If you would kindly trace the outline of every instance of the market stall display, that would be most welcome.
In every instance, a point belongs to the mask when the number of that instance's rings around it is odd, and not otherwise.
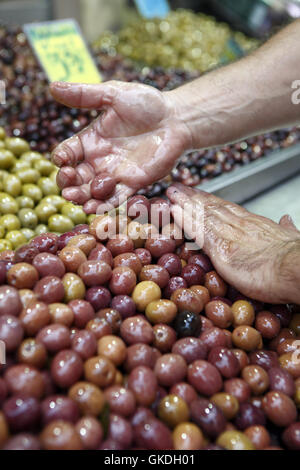
[[[166,68],[177,68],[190,71],[204,72],[244,54],[258,45],[258,41],[247,37],[242,33],[232,31],[228,24],[218,22],[212,17],[184,9],[172,11],[163,19],[159,18],[145,19],[138,17],[132,20],[119,31],[115,33],[109,31],[102,34],[93,44],[95,49],[107,51],[111,54],[117,53],[129,58],[138,63],[152,67],[160,66]]]
[[[20,28],[1,26],[0,31],[0,79],[5,79],[7,96],[6,104],[0,107],[0,124],[5,127],[8,134],[12,136],[25,138],[30,144],[30,149],[44,153],[49,153],[58,143],[83,129],[91,120],[97,116],[97,112],[74,109],[69,109],[55,102],[49,92],[47,80],[26,40],[25,36]],[[183,182],[188,185],[197,185],[252,161],[270,154],[274,150],[291,146],[299,141],[300,132],[298,128],[283,130],[248,139],[243,142],[216,149],[191,152],[183,156],[176,167],[168,178],[141,192],[150,196],[161,195],[171,180]],[[138,68],[129,61],[116,54],[96,50],[94,53],[96,62],[102,75],[105,80],[113,79],[147,84],[156,87],[161,90],[171,90],[198,76],[199,72],[192,72],[181,70],[168,70],[164,68],[158,67],[152,69],[148,67]]]
[[[7,364],[0,369],[0,446],[4,449],[63,449],[67,450],[86,449],[122,450],[127,449],[171,449],[186,450],[209,449],[300,449],[300,426],[298,418],[300,383],[299,361],[294,360],[300,329],[300,312],[298,306],[268,305],[246,298],[226,283],[213,268],[209,258],[200,250],[191,251],[178,230],[175,237],[173,225],[149,224],[143,225],[125,215],[95,217],[90,226],[81,226],[64,235],[42,234],[15,252],[9,250],[0,254],[0,338],[7,346]],[[140,204],[147,212],[154,203],[167,210],[167,202],[135,196],[129,206]],[[114,221],[120,233],[112,238],[103,228]]]

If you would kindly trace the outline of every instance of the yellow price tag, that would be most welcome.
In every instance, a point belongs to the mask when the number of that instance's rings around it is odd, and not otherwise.
[[[48,77],[50,82],[55,81],[90,83],[97,83],[101,82],[101,76],[97,68],[85,42],[78,24],[74,19],[67,19],[65,20],[60,20],[37,23],[26,24],[23,28],[26,35]]]

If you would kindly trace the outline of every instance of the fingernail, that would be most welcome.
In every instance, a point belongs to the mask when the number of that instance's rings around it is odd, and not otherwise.
[[[66,89],[70,87],[70,83],[66,82],[56,81],[57,82],[53,82],[52,81],[51,86],[57,88]]]
[[[66,164],[66,163],[68,159],[68,155],[66,151],[64,150],[58,150],[60,151],[52,155],[54,156],[52,157],[55,164],[60,167]]]

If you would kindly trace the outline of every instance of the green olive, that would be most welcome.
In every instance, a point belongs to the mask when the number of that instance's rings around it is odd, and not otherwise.
[[[225,449],[230,450],[254,450],[255,448],[249,438],[243,433],[239,431],[235,430],[226,431],[220,434],[216,442],[217,444]]]
[[[36,169],[30,168],[24,168],[17,171],[16,174],[19,177],[23,184],[37,183],[40,178],[40,174]]]
[[[4,149],[5,147],[5,142],[2,140],[0,140],[0,149]]]
[[[1,225],[0,226],[0,239],[2,239],[5,235],[6,231],[4,227]]]
[[[42,202],[36,206],[35,211],[38,218],[40,222],[47,223],[50,216],[56,214],[57,212],[57,210],[54,205],[51,204],[46,202]]]
[[[10,150],[4,149],[0,149],[0,169],[8,169],[10,168],[15,164],[16,160],[14,155]]]
[[[48,225],[40,224],[36,227],[35,232],[35,234],[38,235],[45,233],[47,233],[49,230],[47,226]]]
[[[44,195],[44,196],[53,195],[58,195],[59,193],[59,189],[56,183],[51,180],[52,179],[45,177],[43,177],[39,179],[38,184]]]
[[[60,212],[63,206],[66,202],[66,200],[62,197],[58,195],[51,195],[44,197],[41,201],[41,203],[45,203],[44,202],[52,205]]]
[[[28,228],[22,228],[20,231],[25,237],[27,241],[31,240],[36,235],[34,231]]]
[[[48,224],[50,231],[62,233],[70,231],[73,229],[74,225],[71,219],[63,215],[59,214],[55,214],[50,217],[48,221]]]
[[[33,167],[43,176],[50,176],[54,169],[54,165],[48,160],[46,158],[42,158],[40,159],[35,161]]]
[[[3,187],[4,191],[11,195],[11,196],[16,197],[20,195],[22,188],[21,182],[19,178],[15,175],[9,175],[3,179]]]
[[[6,235],[6,240],[10,241],[13,247],[13,249],[16,249],[21,246],[27,242],[27,240],[25,236],[21,231],[17,230],[15,230],[8,232]]]
[[[56,182],[56,180],[59,169],[55,167],[55,170],[52,171],[50,175],[51,176],[49,176],[52,181]]]
[[[96,214],[91,214],[87,215],[87,223],[90,225],[97,216]]]
[[[6,134],[5,130],[1,125],[0,130],[0,139],[3,140],[6,138]]]
[[[24,184],[22,190],[23,195],[26,196],[30,197],[34,202],[39,202],[42,198],[42,192],[40,188],[36,185],[32,184]]]
[[[17,213],[19,208],[17,203],[15,199],[11,196],[5,192],[1,192],[0,195],[0,212],[2,212],[2,214],[13,214]]]
[[[5,177],[9,175],[10,173],[6,171],[1,169],[0,172],[0,181],[3,181]]]
[[[81,206],[77,206],[71,203],[66,202],[62,208],[61,213],[66,216],[67,216],[73,221],[75,225],[82,224],[86,223],[86,215],[83,210]]]
[[[5,144],[7,149],[11,151],[14,155],[19,156],[26,152],[30,150],[30,147],[27,141],[18,137],[9,137],[5,139]]]
[[[18,214],[22,227],[33,229],[38,225],[38,218],[34,210],[28,208],[24,208],[20,210]]]
[[[0,252],[2,252],[8,250],[12,250],[13,248],[13,247],[12,243],[8,240],[4,239],[0,239]]]
[[[19,218],[16,215],[12,214],[7,214],[0,217],[0,226],[1,226],[8,232],[14,230],[19,230],[21,226]]]
[[[20,158],[22,161],[26,161],[31,165],[33,165],[35,161],[39,160],[44,157],[38,152],[33,151],[29,151],[24,153],[23,153]]]
[[[16,200],[18,204],[20,209],[25,208],[30,208],[30,209],[34,208],[34,202],[31,198],[27,196],[22,195],[18,197],[17,196]]]
[[[11,170],[12,173],[16,173],[20,170],[22,170],[26,168],[31,168],[30,163],[24,160],[19,160],[21,159],[17,160],[14,166]]]

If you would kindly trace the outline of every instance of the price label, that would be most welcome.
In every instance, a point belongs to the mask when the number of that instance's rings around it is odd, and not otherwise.
[[[26,24],[23,29],[27,37],[48,77],[50,82],[55,81],[90,83],[97,83],[101,82],[101,76],[97,68],[85,42],[78,24],[74,19],[67,19],[65,20],[60,20],[37,23]]]
[[[135,0],[136,5],[141,15],[148,19],[155,18],[155,17],[164,18],[170,12],[170,8],[169,4],[167,0]]]

